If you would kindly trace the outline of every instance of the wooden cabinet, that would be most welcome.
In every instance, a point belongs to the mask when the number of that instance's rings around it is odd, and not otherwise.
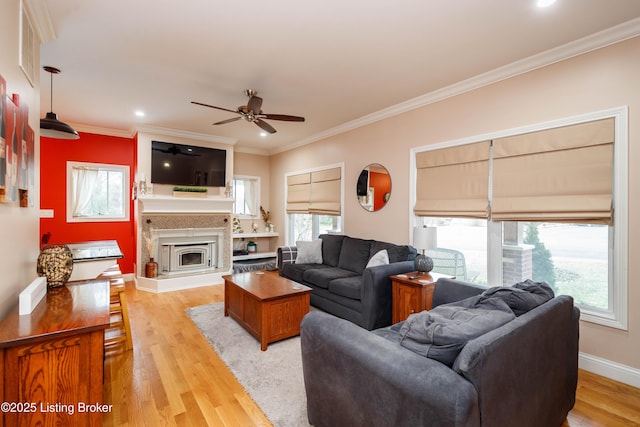
[[[415,272],[399,275],[391,276],[393,305],[392,312],[392,321],[394,324],[405,320],[410,314],[431,309],[434,289],[436,281],[442,277],[453,278],[455,277],[436,273],[424,274],[419,274]],[[413,279],[408,278],[415,275],[420,276]]]
[[[0,322],[0,401],[8,406],[0,414],[4,426],[66,425],[101,426],[103,412],[110,410],[110,405],[103,404],[103,377],[104,331],[109,325],[109,280],[93,280],[76,284],[72,284],[49,290],[45,298],[30,314],[19,316],[17,307]]]

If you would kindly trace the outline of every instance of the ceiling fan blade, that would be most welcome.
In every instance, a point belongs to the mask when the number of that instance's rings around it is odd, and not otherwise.
[[[190,102],[193,104],[194,104],[207,107],[229,112],[238,113],[238,111],[220,107],[215,106],[198,102],[192,101]]]
[[[220,125],[233,122],[239,120],[243,118],[241,117],[233,117],[235,118],[228,119],[213,123],[213,125]]]
[[[247,105],[247,109],[255,114],[260,114],[261,108],[261,106],[263,102],[262,98],[255,95],[254,95],[250,97],[250,98]]]
[[[276,129],[274,128],[266,122],[260,119],[257,119],[253,122],[257,125],[262,129],[271,134],[276,133]]]
[[[305,122],[305,117],[276,114],[261,114],[261,117],[266,119],[275,120],[287,121],[300,122]]]

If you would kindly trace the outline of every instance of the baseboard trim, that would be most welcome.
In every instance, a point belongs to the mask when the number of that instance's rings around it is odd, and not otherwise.
[[[640,388],[640,369],[634,368],[605,359],[584,353],[579,353],[578,357],[579,367],[590,372],[624,383],[631,386]]]

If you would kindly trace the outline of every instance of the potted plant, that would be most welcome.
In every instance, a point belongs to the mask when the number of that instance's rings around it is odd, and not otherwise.
[[[174,197],[194,197],[207,198],[207,188],[201,187],[177,186],[173,187],[173,193]]]

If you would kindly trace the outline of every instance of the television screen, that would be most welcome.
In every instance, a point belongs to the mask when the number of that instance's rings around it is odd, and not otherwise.
[[[221,187],[225,186],[226,162],[226,150],[156,141],[152,141],[152,154],[151,183],[187,186],[206,186]]]

